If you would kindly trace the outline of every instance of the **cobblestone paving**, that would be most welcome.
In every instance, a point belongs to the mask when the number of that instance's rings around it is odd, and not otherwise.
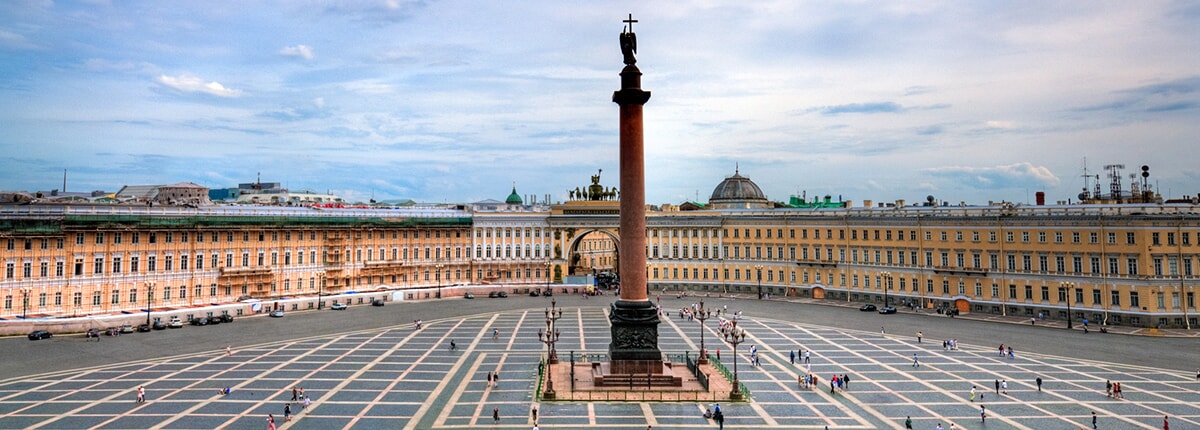
[[[266,428],[267,414],[274,414],[280,429],[473,428],[532,428],[531,408],[538,407],[540,428],[687,429],[716,426],[701,416],[708,403],[594,403],[538,402],[534,397],[538,361],[546,346],[537,341],[537,329],[546,327],[541,309],[426,322],[420,331],[407,326],[263,344],[234,351],[180,356],[0,381],[0,428],[59,429],[157,429]],[[727,428],[830,429],[902,428],[905,417],[910,415],[916,429],[932,429],[938,423],[963,429],[1090,429],[1092,411],[1103,429],[1160,429],[1166,415],[1175,429],[1200,429],[1200,382],[1191,374],[1140,367],[1135,363],[1103,363],[1080,358],[1024,354],[1017,344],[1015,358],[999,357],[995,345],[961,345],[957,351],[945,351],[939,340],[861,332],[747,317],[739,323],[749,334],[743,352],[752,344],[758,348],[762,366],[751,366],[745,354],[738,356],[738,374],[753,396],[749,403],[722,403]],[[604,308],[569,309],[557,323],[562,335],[559,353],[605,353],[610,338]],[[699,350],[699,323],[670,317],[660,327],[660,346],[666,353]],[[821,389],[801,389],[795,381],[806,368],[801,358],[791,365],[789,351],[812,350],[812,372],[820,377]],[[722,349],[723,365],[732,368],[734,357],[719,342],[713,321],[709,321],[705,338],[710,351]],[[306,409],[293,401],[291,421],[284,422],[283,405],[291,400],[293,387],[302,387],[313,403]],[[1104,387],[1106,379],[1124,384],[1125,400],[1106,397]],[[830,393],[829,376],[850,374],[850,389]],[[1009,394],[995,394],[995,380],[1007,380]],[[135,404],[135,390],[144,385],[148,401]],[[488,385],[487,372],[499,372],[499,382]],[[980,422],[979,407],[987,406],[987,423]],[[969,391],[974,384],[980,396],[972,402]],[[1034,382],[1039,375],[1045,381],[1040,392]],[[491,418],[494,408],[501,412],[498,424]],[[223,386],[232,388],[228,396],[217,393]],[[920,367],[913,367],[913,353],[918,355]],[[452,339],[459,349],[448,350]]]

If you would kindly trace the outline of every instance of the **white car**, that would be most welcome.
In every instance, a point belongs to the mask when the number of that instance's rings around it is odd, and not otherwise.
[[[284,311],[282,310],[275,310],[270,313],[269,316],[272,317],[280,318],[284,316]]]
[[[177,316],[171,318],[167,325],[170,328],[182,328],[184,325],[183,321],[178,317]]]
[[[347,309],[347,305],[343,303],[337,302],[336,302],[331,305],[331,310],[343,310]]]

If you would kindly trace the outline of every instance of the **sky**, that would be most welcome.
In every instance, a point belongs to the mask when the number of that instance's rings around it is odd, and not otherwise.
[[[66,171],[67,191],[118,190],[123,186],[189,181],[216,189],[257,180],[339,195],[351,201],[410,199],[430,203],[504,200],[514,185],[520,195],[563,201],[601,169],[603,186],[619,186],[618,106],[611,101],[623,65],[618,36],[632,13],[643,88],[653,93],[644,111],[647,204],[705,202],[719,182],[736,172],[753,180],[772,201],[827,195],[857,202],[924,201],[927,195],[948,203],[1033,202],[1039,190],[1050,203],[1076,198],[1084,185],[1084,170],[1108,187],[1107,164],[1120,164],[1124,190],[1143,164],[1150,167],[1149,184],[1168,198],[1200,194],[1200,166],[1192,155],[1200,142],[1200,1],[723,1],[348,1],[101,1],[12,0],[0,2],[0,190],[60,190]]]

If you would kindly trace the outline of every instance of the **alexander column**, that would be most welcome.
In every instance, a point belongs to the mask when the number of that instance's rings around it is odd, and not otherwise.
[[[611,372],[615,374],[663,374],[663,357],[657,346],[657,326],[659,322],[657,311],[649,299],[646,277],[646,233],[644,183],[643,106],[650,97],[650,92],[641,90],[640,79],[642,74],[636,65],[636,37],[631,26],[636,22],[631,15],[624,22],[628,24],[620,35],[620,43],[626,65],[621,72],[621,89],[613,93],[613,101],[620,106],[620,225],[619,236],[620,240],[619,259],[621,283],[619,300],[612,304],[610,318],[612,339],[609,349]]]

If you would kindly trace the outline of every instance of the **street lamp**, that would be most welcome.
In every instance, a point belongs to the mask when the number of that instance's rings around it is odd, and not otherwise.
[[[147,317],[146,324],[149,325],[151,324],[151,303],[153,291],[155,286],[154,282],[147,282],[147,308],[146,306]]]
[[[556,325],[556,321],[562,317],[562,309],[556,307],[556,300],[552,299],[552,304],[551,308],[545,310],[545,314],[548,324],[547,334],[551,331],[555,331],[555,341],[558,337],[558,331],[555,326]],[[556,351],[551,342],[547,364],[557,364],[558,362]]]
[[[546,389],[543,393],[543,398],[548,399],[556,399],[556,394],[553,387],[552,375],[553,373],[550,365],[558,361],[550,362],[554,358],[552,355],[554,350],[553,346],[559,338],[559,332],[553,329],[553,320],[547,318],[546,323],[547,329],[539,329],[538,335],[540,343],[546,343],[548,352],[546,370],[547,382]]]
[[[760,264],[754,266],[757,272],[757,291],[758,299],[762,300],[763,296],[762,287],[761,283],[762,279],[761,273],[764,266]]]
[[[317,286],[318,297],[317,304],[317,308],[319,311],[322,307],[322,293],[325,282],[325,274],[321,272],[319,282]]]
[[[1066,281],[1060,283],[1060,290],[1065,290],[1066,292],[1064,295],[1066,299],[1067,311],[1068,312],[1067,319],[1067,328],[1072,330],[1073,326],[1073,320],[1071,308],[1071,297],[1070,297],[1074,290],[1075,284],[1074,282],[1064,282]]]
[[[23,301],[22,299],[23,306],[22,309],[22,314],[21,318],[26,320],[26,316],[28,304],[28,295],[32,288],[27,286],[23,286],[25,287],[21,287]]]
[[[441,298],[441,281],[440,277],[442,270],[445,266],[441,263],[436,263],[435,267],[437,271],[436,275],[437,283],[438,283],[437,288],[436,298]]]
[[[890,280],[891,274],[889,271],[885,271],[880,274],[883,278],[884,302],[884,307],[888,307],[888,291],[890,288]]]
[[[545,291],[550,291],[549,285],[551,280],[551,269],[552,263],[548,260],[543,263],[545,267],[546,273],[546,280]]]
[[[705,309],[703,300],[701,300],[698,307],[695,312],[694,318],[700,321],[701,325],[701,331],[700,356],[696,364],[708,364],[707,355],[704,339],[705,325],[705,321],[711,317],[711,311]]]
[[[733,400],[740,400],[742,396],[737,368],[738,357],[738,346],[745,341],[745,331],[737,327],[737,320],[733,319],[731,326],[724,334],[725,341],[731,345],[733,352],[734,376],[733,387],[729,397]]]

